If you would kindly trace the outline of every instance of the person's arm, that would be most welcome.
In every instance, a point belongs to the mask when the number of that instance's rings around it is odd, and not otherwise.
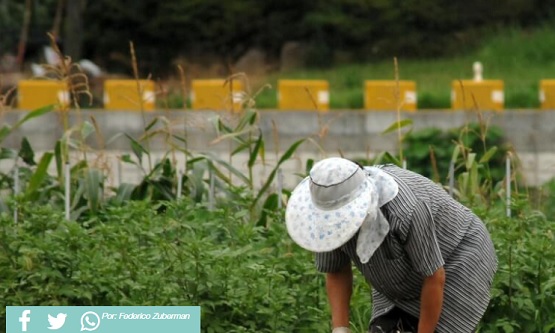
[[[443,301],[443,295],[445,280],[445,272],[443,266],[430,276],[426,277],[424,280],[421,293],[421,300],[420,315],[418,329],[418,333],[433,333],[439,320],[442,309]]]
[[[435,225],[431,210],[426,203],[420,201],[415,207],[412,218],[411,225],[406,240],[405,248],[407,253],[410,258],[413,269],[424,277],[420,298],[419,333],[433,333],[440,319],[444,298],[443,293],[445,282],[445,271],[443,267],[445,264],[437,238]]]
[[[344,327],[349,328],[349,316],[350,302],[352,291],[353,275],[350,263],[335,272],[330,272],[326,273],[326,289],[330,306],[332,318],[332,328]]]

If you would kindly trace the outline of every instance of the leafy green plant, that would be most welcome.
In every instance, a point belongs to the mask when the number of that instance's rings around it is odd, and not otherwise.
[[[109,207],[102,223],[96,223],[92,216],[81,224],[64,220],[60,211],[48,206],[34,207],[16,226],[8,215],[0,214],[0,260],[2,292],[0,299],[4,304],[73,305],[201,305],[203,332],[245,332],[254,330],[264,332],[324,330],[328,324],[321,320],[326,300],[322,293],[322,276],[313,270],[310,254],[293,245],[291,240],[283,236],[285,232],[281,212],[273,216],[276,222],[262,228],[248,222],[248,203],[239,210],[231,204],[212,210],[187,198],[178,202],[167,202],[163,213],[146,202],[132,202],[120,207]]]
[[[552,273],[555,268],[554,256],[555,252],[553,226],[553,221],[547,220],[545,215],[530,209],[527,196],[519,196],[512,202],[512,209],[519,214],[512,218],[503,217],[503,209],[498,210],[483,217],[493,237],[499,261],[499,267],[492,291],[492,302],[482,322],[482,332],[500,331],[505,332],[541,332],[546,333],[555,332],[555,319],[553,315],[555,311],[555,280]]]
[[[231,120],[218,117],[214,123],[219,134],[214,142],[230,142],[230,159],[226,161],[207,152],[192,152],[187,149],[186,138],[173,131],[167,118],[158,117],[145,124],[143,136],[136,138],[127,136],[132,154],[121,156],[122,162],[132,164],[144,173],[140,184],[121,184],[115,188],[107,188],[104,170],[88,161],[87,137],[101,134],[94,122],[82,121],[66,130],[52,151],[45,152],[37,162],[31,144],[23,138],[20,150],[2,149],[0,157],[13,160],[20,175],[21,192],[14,196],[12,174],[0,175],[0,186],[8,192],[7,200],[0,203],[0,288],[5,291],[0,297],[3,304],[72,305],[201,305],[203,332],[316,332],[329,330],[329,312],[322,275],[315,272],[312,255],[296,246],[286,234],[280,203],[283,195],[290,195],[289,189],[274,190],[272,186],[283,163],[290,159],[305,139],[295,142],[282,154],[277,153],[269,174],[259,187],[254,184],[254,166],[266,164],[264,137],[258,127],[258,113],[248,106],[245,111]],[[435,129],[420,133],[411,131],[412,121],[399,118],[384,133],[397,132],[400,146],[398,156],[387,152],[375,158],[375,163],[390,162],[401,165],[406,158],[414,171],[420,165],[435,165],[430,174],[439,182],[446,171],[440,163],[453,162],[457,171],[456,196],[476,210],[490,229],[499,256],[500,268],[494,283],[492,304],[482,323],[481,332],[517,331],[555,333],[555,281],[553,277],[555,251],[552,220],[530,208],[527,195],[516,193],[510,205],[513,218],[507,218],[503,190],[494,185],[503,175],[489,165],[506,156],[501,144],[491,144],[495,131],[481,124],[454,130],[442,143],[450,143],[448,147],[428,143],[443,135]],[[356,275],[356,294],[352,302],[352,324],[354,332],[365,332],[371,307],[370,291],[361,277]],[[161,136],[168,147],[159,162],[153,163],[149,140]],[[29,113],[14,126],[4,125],[0,131],[0,142],[22,123],[46,113],[48,108]],[[231,159],[239,153],[248,154],[247,175],[234,167]],[[71,193],[71,218],[68,222],[63,214],[66,179]],[[173,157],[176,151],[187,156],[182,178]],[[82,157],[65,175],[70,150],[78,151]],[[58,174],[50,175],[46,170],[54,162]],[[12,213],[15,207],[19,218],[16,225]],[[305,173],[315,161],[307,160]],[[184,191],[180,199],[176,193],[179,186]]]
[[[268,212],[271,223],[259,227],[250,220],[249,191],[244,187],[237,194],[246,198],[209,209],[206,203],[198,204],[191,198],[152,204],[146,201],[131,201],[119,206],[105,206],[101,215],[83,215],[80,223],[65,220],[61,211],[52,206],[23,202],[21,209],[27,212],[16,225],[9,214],[0,214],[0,286],[5,292],[0,294],[0,302],[12,305],[32,304],[45,305],[201,305],[203,314],[202,329],[207,332],[308,332],[329,330],[329,310],[325,293],[324,276],[315,271],[312,254],[296,246],[286,234],[282,210]],[[493,285],[491,305],[481,325],[480,332],[500,332],[523,331],[535,333],[553,333],[555,294],[555,281],[551,273],[555,267],[555,251],[552,221],[529,209],[526,197],[520,197],[513,202],[514,218],[504,217],[504,207],[477,211],[487,225],[492,235],[499,259],[499,269]],[[358,272],[355,276],[355,291],[352,303],[352,324],[354,332],[366,332],[371,306],[370,289]]]
[[[479,123],[471,123],[464,126],[445,131],[435,128],[428,128],[408,133],[404,148],[408,165],[412,170],[438,181],[446,179],[455,147],[460,147],[454,162],[463,162],[456,170],[464,169],[464,162],[469,153],[475,154],[477,161],[487,162],[480,171],[482,176],[492,179],[493,184],[505,178],[504,172],[505,158],[509,150],[507,144],[505,144],[503,134],[500,128],[492,126],[484,128]],[[459,157],[463,160],[458,161]]]

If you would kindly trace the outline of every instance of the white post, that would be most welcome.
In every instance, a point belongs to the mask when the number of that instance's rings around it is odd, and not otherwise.
[[[474,73],[473,79],[474,81],[479,82],[483,81],[483,65],[478,61],[477,61],[473,63],[473,75]]]
[[[177,195],[176,195],[178,200],[181,198],[182,194],[182,185],[183,173],[180,169],[178,172],[178,177],[177,182],[178,180],[177,187]]]
[[[121,185],[121,176],[122,178],[121,171],[121,159],[122,158],[116,157],[116,175],[114,180],[115,184],[116,182],[118,187],[119,186]]]
[[[402,163],[402,167],[403,169],[407,169],[407,163],[406,159],[403,159]]]
[[[121,158],[117,158],[117,178],[118,186],[121,186],[122,182],[122,163]]]
[[[506,216],[510,218],[511,216],[511,163],[510,156],[507,156],[506,161]]]
[[[70,185],[71,181],[70,176],[70,164],[66,162],[65,167],[65,216],[66,220],[70,221],[70,205],[71,201],[70,196]]]
[[[19,186],[20,188],[19,181],[19,169],[16,164],[16,167],[14,173],[14,189],[13,187],[14,193],[15,202],[14,213],[14,223],[17,224],[18,222],[18,206],[17,197],[19,193]]]

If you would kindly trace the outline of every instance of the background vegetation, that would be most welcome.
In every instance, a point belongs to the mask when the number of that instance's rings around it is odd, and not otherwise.
[[[91,158],[92,149],[87,143],[102,136],[94,117],[68,127],[67,112],[80,112],[79,104],[59,110],[65,133],[51,150],[38,154],[24,137],[18,149],[3,148],[2,141],[27,121],[36,121],[55,108],[47,107],[25,114],[18,123],[0,125],[0,160],[12,166],[0,176],[0,302],[12,305],[201,305],[203,332],[319,332],[329,330],[329,312],[323,286],[323,276],[315,272],[310,254],[293,244],[284,230],[283,209],[291,190],[278,185],[280,166],[294,156],[303,139],[281,152],[261,186],[253,184],[253,166],[266,162],[264,138],[258,127],[258,112],[249,108],[239,119],[219,118],[214,121],[221,141],[229,141],[231,156],[224,161],[206,152],[189,152],[186,139],[163,115],[144,125],[144,134],[138,138],[127,137],[132,151],[120,156],[121,162],[135,165],[144,175],[138,183],[109,184],[102,162]],[[141,73],[154,73],[155,80],[176,71],[173,61],[179,57],[231,64],[250,47],[264,48],[270,60],[278,60],[284,42],[299,41],[308,46],[310,65],[318,68],[273,74],[268,80],[274,88],[277,77],[323,78],[331,81],[332,108],[361,108],[363,79],[393,79],[393,55],[399,57],[401,79],[416,79],[420,91],[420,107],[448,107],[450,80],[471,76],[470,65],[475,59],[484,62],[485,77],[506,80],[507,107],[536,107],[537,81],[555,71],[553,27],[549,22],[553,14],[548,2],[537,0],[442,2],[438,0],[414,1],[207,1],[100,1],[67,1],[86,5],[67,17],[61,40],[70,56],[91,58],[107,68],[130,74],[135,63],[129,60],[127,40],[135,41]],[[493,237],[500,263],[494,284],[492,303],[481,325],[481,332],[555,333],[555,239],[553,234],[554,182],[542,188],[520,188],[516,161],[511,175],[504,174],[504,161],[508,153],[501,140],[504,134],[479,124],[446,132],[430,129],[405,135],[401,152],[391,152],[364,163],[408,162],[409,166],[445,185],[448,163],[455,165],[453,195],[483,218]],[[56,26],[57,0],[0,1],[1,50],[15,49],[25,5],[33,5],[32,45],[48,44],[44,32]],[[364,332],[370,315],[370,289],[357,274],[352,323],[355,332]],[[154,160],[148,141],[161,136],[168,145],[162,158]],[[265,90],[258,96],[257,107],[275,107],[275,90]],[[242,152],[248,156],[247,172],[238,171],[229,161]],[[59,72],[59,79],[75,89],[79,73]],[[68,41],[75,37],[83,26],[82,50],[70,48]],[[72,90],[74,97],[87,97],[87,82],[79,81],[80,91]],[[187,157],[185,170],[179,170],[173,157],[178,153]],[[506,203],[505,183],[513,184],[512,200]],[[304,161],[307,171],[314,161]],[[6,318],[0,312],[0,328]],[[321,68],[341,63],[342,67]]]
[[[61,171],[68,160],[64,148],[78,153],[86,151],[85,141],[96,129],[88,120],[69,128],[54,148],[37,159],[32,148],[24,138],[19,150],[2,149],[0,156],[4,161],[13,161],[14,169],[0,175],[0,259],[0,302],[12,305],[202,305],[202,330],[208,332],[319,332],[329,330],[329,312],[322,275],[315,272],[311,254],[292,243],[284,228],[283,207],[291,190],[274,185],[280,164],[290,159],[303,140],[295,143],[282,154],[261,188],[253,185],[251,168],[264,160],[264,140],[257,128],[257,112],[250,110],[237,121],[218,119],[215,123],[221,134],[218,140],[230,140],[234,153],[245,152],[250,156],[247,173],[242,174],[228,163],[203,153],[192,153],[179,144],[170,144],[165,157],[152,164],[138,162],[150,158],[147,139],[157,135],[170,136],[169,142],[178,142],[179,134],[155,128],[155,122],[164,122],[163,116],[146,125],[144,137],[136,140],[129,137],[134,154],[121,156],[123,162],[149,166],[138,184],[121,184],[114,188],[108,188],[104,171],[84,157],[66,173]],[[493,237],[499,259],[499,268],[492,291],[492,300],[479,332],[512,332],[555,333],[555,277],[551,273],[555,268],[554,222],[543,213],[554,206],[553,188],[535,189],[538,200],[530,200],[529,189],[519,189],[517,171],[497,181],[491,175],[502,174],[504,151],[494,145],[499,133],[481,133],[479,126],[461,129],[452,146],[450,159],[456,167],[455,197],[473,209],[485,222]],[[367,163],[399,162],[401,158],[409,159],[417,169],[433,163],[432,154],[425,158],[418,138],[426,137],[427,130],[405,136],[406,154],[386,153]],[[354,332],[365,332],[371,309],[370,288],[357,273],[352,308],[352,325]],[[18,127],[53,110],[47,107],[29,113],[16,124],[3,126],[0,130],[0,142]],[[171,158],[174,149],[189,155],[185,174],[180,174]],[[510,204],[511,218],[506,215],[505,180],[515,185]],[[435,133],[437,150],[446,149],[444,136],[452,133]],[[64,216],[66,185],[70,190],[70,216]],[[59,174],[51,175],[46,171],[53,162]],[[401,121],[390,128],[410,126],[409,122]],[[314,161],[306,160],[307,171]],[[232,183],[229,174],[241,181]]]
[[[120,68],[127,57],[121,58],[118,54],[127,55],[127,41],[136,41],[137,53],[145,68],[158,74],[171,70],[171,61],[179,57],[208,61],[217,59],[231,65],[249,49],[258,48],[266,52],[270,59],[278,59],[285,42],[296,41],[309,45],[309,66],[331,66],[342,59],[355,62],[384,59],[396,56],[403,58],[429,58],[444,55],[461,55],[483,42],[484,33],[491,33],[511,26],[527,28],[536,26],[553,17],[554,11],[549,2],[537,0],[484,1],[446,2],[439,0],[412,1],[350,0],[307,0],[271,2],[251,0],[229,1],[207,0],[186,0],[166,2],[151,0],[107,0],[67,2],[59,0],[0,1],[0,30],[2,34],[1,49],[15,52],[26,7],[31,11],[29,44],[48,44],[45,32],[58,30],[62,44],[67,41],[82,45],[82,54],[68,54],[75,59],[83,57],[92,59],[107,67],[114,63]],[[72,35],[83,31],[82,39],[76,41]],[[77,48],[66,43],[72,52]]]
[[[555,78],[555,28],[553,24],[547,24],[531,29],[507,28],[496,33],[485,33],[480,39],[479,46],[462,51],[456,55],[416,59],[402,55],[398,57],[400,79],[416,81],[419,109],[447,109],[451,107],[451,85],[454,80],[473,78],[472,65],[474,61],[482,62],[484,69],[484,79],[504,80],[505,93],[505,107],[509,109],[536,108],[540,107],[539,94],[540,80]],[[264,81],[275,88],[263,90],[256,102],[260,108],[275,108],[277,104],[276,94],[277,80],[281,78],[316,79],[327,79],[330,85],[330,108],[335,109],[363,109],[363,90],[364,80],[395,80],[393,56],[386,59],[371,62],[337,65],[329,69],[313,69],[295,70],[271,75]]]
[[[472,78],[471,64],[476,60],[483,62],[485,79],[502,79],[505,84],[505,105],[507,109],[535,108],[539,106],[539,80],[555,77],[555,35],[554,10],[549,2],[537,0],[443,2],[439,0],[413,1],[340,0],[326,1],[282,1],[278,3],[248,0],[234,1],[194,0],[165,2],[153,1],[100,0],[96,1],[35,0],[17,1],[0,1],[0,55],[7,53],[17,54],[25,9],[30,8],[29,33],[25,57],[26,61],[41,62],[40,48],[49,44],[47,32],[54,32],[63,50],[75,60],[86,58],[93,60],[109,73],[133,76],[133,65],[130,60],[128,42],[134,41],[139,71],[143,77],[150,76],[160,84],[159,100],[168,97],[159,107],[180,108],[189,101],[182,93],[181,79],[177,64],[182,65],[187,85],[191,79],[217,76],[224,78],[237,72],[236,62],[250,50],[261,50],[264,56],[264,64],[258,75],[250,75],[253,93],[268,83],[272,88],[263,90],[257,99],[259,109],[277,107],[277,80],[281,78],[325,79],[330,82],[330,101],[332,109],[363,108],[363,81],[369,79],[394,79],[393,58],[397,56],[400,66],[400,79],[415,80],[418,92],[418,108],[423,109],[444,109],[450,107],[450,89],[452,80]],[[289,42],[301,43],[305,61],[293,69],[281,68],[282,49]],[[103,96],[99,92],[92,107],[99,106]],[[204,70],[194,70],[192,65],[199,66]]]
[[[329,332],[329,313],[322,274],[315,272],[312,255],[293,244],[285,231],[282,211],[270,212],[272,219],[266,226],[257,226],[248,217],[248,202],[238,200],[211,210],[186,198],[176,202],[166,203],[165,213],[159,213],[156,205],[146,202],[136,202],[106,209],[103,218],[91,218],[78,222],[65,220],[60,210],[52,206],[34,205],[17,225],[7,213],[0,214],[0,285],[4,291],[0,295],[3,305],[200,305],[202,309],[202,332]],[[555,280],[551,272],[555,269],[553,223],[540,214],[526,209],[526,204],[519,201],[520,213],[511,219],[505,218],[502,210],[481,212],[494,239],[500,264],[493,288],[493,298],[480,332],[525,332],[550,333],[555,331]],[[354,296],[352,304],[352,326],[355,333],[366,333],[371,307],[370,292],[363,278],[356,274]],[[4,325],[5,316],[1,316],[0,324]]]

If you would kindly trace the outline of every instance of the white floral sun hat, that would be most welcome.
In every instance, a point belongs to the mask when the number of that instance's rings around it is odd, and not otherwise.
[[[382,214],[379,208],[397,195],[398,186],[395,180],[381,169],[374,167],[368,167],[362,168],[354,162],[342,158],[334,157],[325,159],[315,164],[311,170],[310,175],[301,181],[294,190],[286,208],[286,224],[289,235],[299,246],[314,252],[328,252],[340,247],[350,239],[360,230],[357,242],[357,253],[362,263],[366,263],[382,242],[389,230],[389,223]]]

